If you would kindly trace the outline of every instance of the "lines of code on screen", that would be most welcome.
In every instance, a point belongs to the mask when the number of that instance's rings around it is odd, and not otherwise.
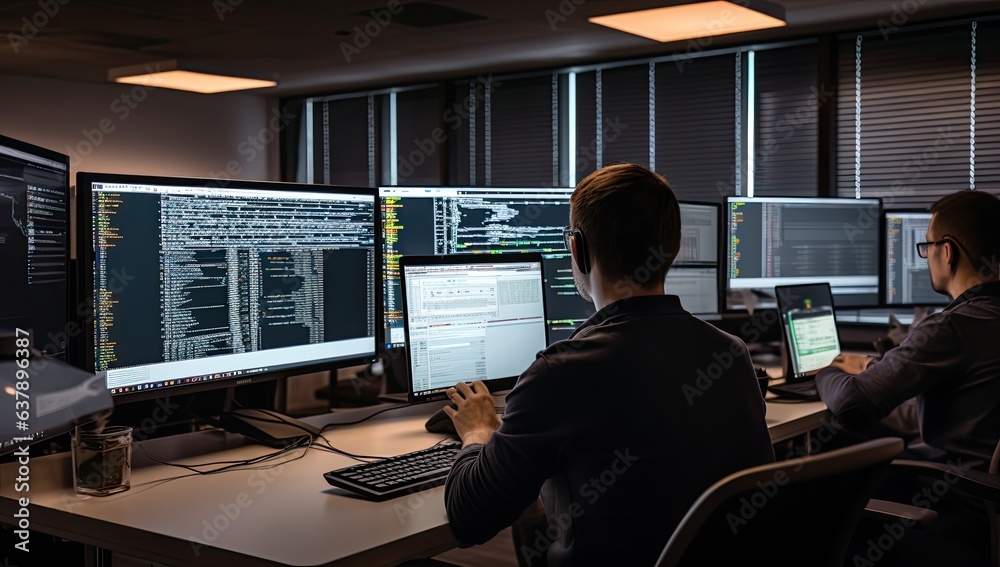
[[[289,197],[276,192],[140,192],[96,190],[93,201],[95,229],[95,366],[97,370],[259,351],[374,336],[374,208],[349,199]]]

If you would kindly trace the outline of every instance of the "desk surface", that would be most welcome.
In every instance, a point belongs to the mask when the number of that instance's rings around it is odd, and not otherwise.
[[[457,546],[446,521],[442,487],[380,503],[358,499],[328,485],[321,473],[357,462],[347,457],[318,450],[295,449],[274,463],[212,475],[196,475],[184,469],[143,462],[143,449],[134,449],[131,490],[104,498],[78,497],[72,490],[70,458],[67,454],[31,459],[30,529],[149,560],[184,566],[234,564],[251,566],[392,565],[408,558],[432,556]],[[335,447],[348,452],[387,456],[429,447],[445,436],[426,432],[422,424],[440,403],[395,408],[360,424],[336,426],[324,433]],[[275,451],[265,446],[245,445],[243,438],[217,431],[207,431],[142,442],[144,449],[160,460],[190,464],[248,459]],[[822,402],[790,404],[767,403],[767,422],[775,443],[816,429],[828,413]],[[0,521],[12,524],[16,506],[12,479],[17,475],[15,462],[0,466]],[[373,408],[359,408],[305,419],[315,424],[352,421],[377,410]]]

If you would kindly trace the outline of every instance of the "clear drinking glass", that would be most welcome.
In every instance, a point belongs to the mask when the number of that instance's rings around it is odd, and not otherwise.
[[[78,429],[74,432],[72,440],[72,458],[74,473],[74,489],[77,494],[93,496],[105,496],[128,490],[130,483],[133,431],[131,426],[110,426],[98,431],[82,431]]]

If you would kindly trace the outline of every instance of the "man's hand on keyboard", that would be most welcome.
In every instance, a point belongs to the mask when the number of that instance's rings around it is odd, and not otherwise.
[[[500,419],[496,412],[494,401],[483,381],[476,381],[471,385],[462,382],[446,391],[447,396],[456,405],[456,409],[446,406],[443,411],[453,420],[456,431],[462,440],[464,446],[479,443],[486,443],[493,433],[500,425]]]
[[[829,365],[837,368],[846,373],[856,375],[865,371],[872,360],[871,358],[848,354],[842,354],[835,358]]]

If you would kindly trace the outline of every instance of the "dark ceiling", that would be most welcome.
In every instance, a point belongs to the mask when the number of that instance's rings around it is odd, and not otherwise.
[[[33,0],[0,3],[0,27],[8,41],[0,43],[0,74],[40,76],[79,81],[106,81],[108,69],[166,59],[189,59],[220,70],[245,70],[279,76],[280,86],[259,93],[285,96],[412,83],[432,79],[568,66],[609,60],[684,52],[689,44],[661,44],[586,22],[589,16],[683,3],[677,0],[334,0],[269,1],[265,0]],[[943,18],[1000,13],[998,0],[783,0],[788,27],[777,30],[715,38],[712,47],[806,36],[825,32],[877,28],[880,21],[908,26]]]

